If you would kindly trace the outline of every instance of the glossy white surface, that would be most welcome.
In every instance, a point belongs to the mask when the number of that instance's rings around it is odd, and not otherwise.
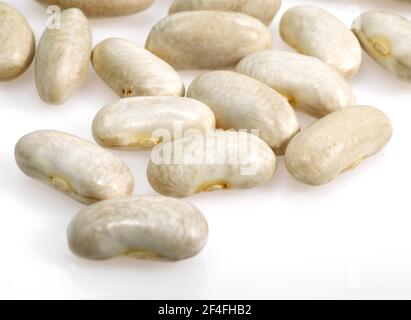
[[[321,187],[304,186],[293,179],[285,169],[283,158],[278,159],[278,169],[270,184],[256,189],[201,194],[187,199],[204,213],[210,226],[209,241],[204,251],[193,259],[176,263],[142,262],[124,258],[103,262],[89,262],[75,257],[67,248],[66,229],[72,218],[83,206],[23,175],[14,163],[13,150],[18,138],[29,132],[40,129],[52,129],[69,132],[91,141],[91,122],[101,107],[119,98],[98,77],[91,67],[83,87],[64,105],[56,107],[42,103],[35,89],[33,66],[20,78],[15,81],[0,84],[0,131],[2,139],[0,150],[0,197],[1,201],[0,244],[2,259],[0,266],[0,298],[126,298],[130,299],[153,298],[232,298],[411,298],[411,231],[410,189],[411,83],[402,83],[364,54],[364,62],[358,74],[351,81],[359,104],[372,105],[381,109],[391,118],[394,128],[394,138],[384,151],[331,183]],[[158,0],[150,9],[132,16],[91,21],[94,44],[108,37],[121,37],[136,42],[142,47],[152,26],[167,13],[171,0]],[[279,15],[293,5],[311,3],[323,7],[342,19],[347,26],[363,11],[373,9],[391,10],[411,18],[411,2],[396,0],[370,0],[308,1],[286,0]],[[152,194],[145,172],[149,153],[115,152],[123,158],[134,172],[136,181],[135,195]],[[28,18],[39,40],[46,23],[46,10],[33,0],[7,1],[20,9]],[[290,50],[278,36],[278,15],[271,27],[275,49]],[[187,86],[199,72],[182,72]],[[301,123],[306,126],[313,119],[298,113]]]

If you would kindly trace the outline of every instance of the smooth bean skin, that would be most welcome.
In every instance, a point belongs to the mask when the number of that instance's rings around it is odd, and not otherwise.
[[[34,132],[21,138],[16,145],[15,150],[16,163],[23,173],[63,193],[81,203],[88,204],[111,198],[131,195],[135,181],[129,169],[123,161],[113,154],[92,143],[63,132],[43,130]]]
[[[173,14],[159,21],[152,29],[146,43],[146,49],[150,51],[178,69],[216,69],[234,66],[244,57],[254,52],[272,47],[272,40],[270,32],[264,24],[257,19],[241,13],[225,11],[190,11]]]
[[[343,172],[353,169],[366,159],[381,151],[389,141],[392,135],[392,126],[390,121],[384,113],[375,108],[362,106],[353,106],[335,112],[319,120],[300,133],[290,142],[285,155],[286,165],[289,171],[297,180],[310,185],[322,185],[330,182]]]
[[[106,84],[112,88],[120,97],[143,96],[184,96],[185,90],[183,81],[176,71],[168,64],[150,52],[141,48],[129,41],[117,38],[111,38],[103,41],[97,45],[93,51],[92,58],[93,67]]]
[[[35,38],[32,30],[25,17],[17,10],[13,7],[0,1],[0,41],[1,45],[0,52],[0,81],[9,81],[18,77],[24,73],[32,63],[35,52]]]
[[[74,218],[68,228],[67,235],[69,246],[72,252],[80,257],[92,260],[103,260],[121,256],[126,256],[134,258],[153,260],[178,260],[190,258],[198,254],[206,244],[208,236],[208,224],[202,213],[194,206],[184,201],[160,196],[134,196],[103,201],[85,208]]]
[[[92,46],[92,39],[91,30],[87,19],[79,9],[67,9],[61,13],[61,29],[48,29],[44,32],[39,44],[35,62],[35,77],[37,89],[41,99],[47,103],[54,104],[62,104],[67,100],[79,89],[85,78],[89,69]]]
[[[286,11],[281,20],[280,27],[280,33],[285,42],[295,49],[300,53],[318,58],[335,69],[346,78],[351,78],[357,73],[361,65],[362,57],[362,52],[361,47],[357,39],[350,29],[334,16],[328,12],[320,8],[310,5],[301,5],[292,8]]]
[[[355,104],[355,97],[353,92],[347,81],[335,70],[317,58],[307,56],[295,53],[272,50],[265,50],[245,57],[236,67],[236,71],[245,75],[249,76],[266,84],[288,99],[289,103],[298,110],[319,118],[335,111]]]
[[[246,14],[254,17],[260,20],[266,25],[270,25],[281,6],[281,0],[174,0],[170,8],[169,13],[172,14],[179,12],[186,11],[209,10],[230,11],[234,11]]]
[[[218,135],[190,135],[159,146],[154,149],[147,171],[148,180],[153,188],[162,195],[177,197],[186,197],[197,193],[231,189],[247,189],[259,186],[269,181],[275,172],[276,166],[276,157],[271,148],[262,140],[256,136],[246,133],[239,134],[238,132],[218,130]]]
[[[395,14],[379,11],[371,11],[363,14],[355,20],[352,26],[353,31],[359,40],[364,50],[384,68],[403,81],[411,81],[411,22],[405,18]]]
[[[217,127],[226,130],[233,129],[237,130],[246,129],[250,130],[254,129],[258,129],[260,138],[264,140],[274,151],[276,155],[283,155],[286,147],[288,143],[295,134],[299,132],[300,128],[297,117],[294,110],[283,97],[266,85],[252,78],[230,71],[213,71],[199,76],[190,85],[187,95],[189,97],[203,102],[213,110],[216,116],[217,123]]]
[[[205,132],[209,130],[215,129],[215,117],[211,109],[206,105],[199,101],[191,99],[179,97],[135,97],[122,99],[103,108],[96,116],[93,122],[93,135],[96,141],[101,145],[107,147],[126,150],[147,150],[151,149],[160,143],[167,142],[174,139],[176,130],[178,131],[176,134],[185,134],[191,130],[196,130],[196,132]],[[167,135],[155,135],[156,130],[166,131]]]
[[[77,8],[83,11],[87,16],[96,17],[104,17],[117,16],[130,15],[136,13],[145,9],[149,7],[153,4],[154,0],[35,0],[48,5],[57,5],[64,9],[73,8]]]

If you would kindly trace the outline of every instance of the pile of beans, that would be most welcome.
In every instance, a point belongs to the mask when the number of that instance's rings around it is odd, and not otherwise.
[[[37,48],[32,29],[25,18],[11,5],[0,2],[0,41],[0,81],[7,81],[18,77],[35,61],[35,81],[40,98],[49,104],[60,104],[71,98],[80,87],[91,64],[101,78],[121,99],[102,108],[95,117],[91,128],[97,145],[64,132],[44,130],[31,133],[21,138],[15,148],[15,158],[18,166],[25,174],[46,184],[87,206],[72,220],[67,233],[69,247],[76,255],[89,259],[101,260],[123,255],[146,259],[177,260],[192,257],[201,251],[207,242],[208,226],[204,215],[191,204],[176,198],[186,197],[200,192],[237,188],[246,189],[262,185],[272,178],[276,169],[276,157],[284,156],[287,169],[293,177],[306,184],[319,185],[328,183],[384,148],[392,136],[392,125],[386,115],[374,107],[357,105],[354,93],[347,81],[359,71],[363,49],[386,69],[402,80],[411,81],[411,22],[395,14],[383,12],[366,12],[353,22],[352,31],[331,14],[315,6],[302,5],[287,10],[280,21],[280,33],[285,42],[299,53],[275,51],[268,27],[281,6],[281,0],[175,0],[170,9],[170,14],[153,26],[144,49],[125,39],[108,38],[92,49],[92,33],[86,16],[117,16],[135,13],[150,6],[154,0],[39,0],[45,4],[62,6],[60,28],[45,30]],[[133,196],[134,178],[126,163],[106,149],[152,151],[152,158],[147,167],[147,177],[154,190],[162,195]],[[209,69],[193,81],[187,91],[177,69]],[[295,112],[303,112],[318,119],[309,126],[301,129]],[[247,151],[236,162],[231,156],[246,146]],[[168,149],[170,161],[157,161]]]

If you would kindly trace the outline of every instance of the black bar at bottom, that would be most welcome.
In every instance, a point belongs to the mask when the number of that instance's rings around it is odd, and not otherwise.
[[[281,301],[50,301],[28,301],[24,302],[16,301],[3,301],[1,306],[3,315],[9,311],[14,316],[27,314],[30,320],[37,315],[43,317],[50,316],[54,318],[57,314],[64,315],[63,317],[84,318],[90,315],[90,319],[94,319],[98,316],[118,318],[125,315],[130,316],[134,319],[222,319],[286,319],[297,316],[299,320],[314,316],[318,318],[332,319],[344,317],[349,320],[354,317],[363,316],[368,318],[373,315],[392,319],[396,313],[401,312],[403,307],[408,307],[409,301]],[[21,304],[29,304],[26,308]]]

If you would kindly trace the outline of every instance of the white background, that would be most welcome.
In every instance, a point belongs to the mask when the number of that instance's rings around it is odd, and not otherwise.
[[[118,97],[96,76],[92,67],[81,90],[63,106],[50,106],[40,100],[35,89],[33,66],[20,79],[7,83],[0,83],[0,254],[0,298],[86,298],[187,299],[344,298],[411,298],[411,221],[410,198],[411,83],[401,83],[364,54],[364,63],[358,75],[351,81],[359,103],[376,106],[386,112],[393,122],[395,132],[392,141],[384,151],[331,183],[321,187],[306,186],[295,181],[287,172],[281,157],[276,175],[269,184],[257,189],[246,191],[231,191],[198,195],[188,199],[203,211],[210,224],[209,243],[203,252],[193,259],[176,263],[145,262],[124,258],[103,262],[89,262],[73,256],[68,249],[66,241],[66,226],[83,206],[23,175],[14,163],[13,146],[22,135],[38,129],[55,129],[69,132],[92,141],[90,130],[92,119],[99,109]],[[157,0],[155,5],[146,11],[129,17],[91,20],[95,44],[108,37],[123,37],[143,46],[150,28],[167,13],[171,0]],[[329,10],[349,25],[360,12],[370,9],[383,9],[397,12],[411,19],[411,2],[395,0],[284,1],[282,9],[303,3],[312,3]],[[149,153],[117,152],[128,164],[136,175],[136,194],[153,194],[144,174]],[[46,9],[32,0],[7,1],[21,10],[31,23],[38,41],[45,27]],[[276,49],[289,50],[278,36],[278,15],[271,29]],[[197,73],[183,72],[187,86]],[[314,120],[300,115],[304,125]]]

